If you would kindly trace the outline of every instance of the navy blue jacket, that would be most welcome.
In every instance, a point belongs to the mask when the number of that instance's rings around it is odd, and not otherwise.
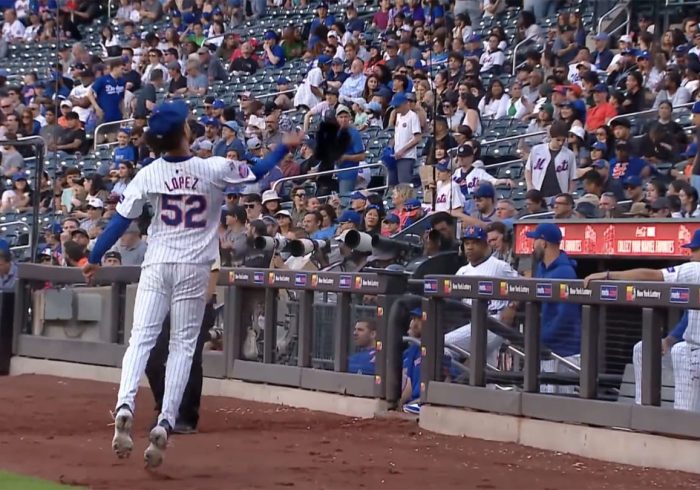
[[[581,321],[581,309],[580,305],[564,302],[543,302],[541,312],[541,340],[543,344],[557,354],[564,357],[580,353]],[[538,262],[534,277],[550,279],[577,279],[576,264],[565,252],[561,252],[559,257],[547,267],[543,262]]]

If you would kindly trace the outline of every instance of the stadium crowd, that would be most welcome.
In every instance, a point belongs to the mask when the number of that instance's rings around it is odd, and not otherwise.
[[[387,238],[409,230],[423,237],[423,255],[461,248],[454,230],[470,230],[465,241],[485,242],[481,254],[462,248],[464,255],[490,254],[518,270],[511,231],[514,222],[526,216],[542,219],[649,218],[690,218],[699,216],[700,164],[694,132],[700,127],[700,15],[690,15],[678,26],[662,32],[648,15],[638,14],[628,35],[595,32],[583,19],[584,4],[565,0],[460,0],[449,3],[381,0],[375,8],[344,1],[336,4],[265,0],[122,0],[115,16],[107,22],[96,1],[84,0],[64,2],[16,0],[4,10],[0,57],[8,56],[14,44],[57,41],[56,58],[46,72],[0,73],[0,137],[9,140],[41,135],[45,142],[50,168],[37,183],[27,162],[35,156],[28,147],[1,147],[4,187],[0,200],[0,214],[13,218],[30,210],[38,192],[41,212],[53,217],[43,232],[41,262],[81,267],[133,175],[158,157],[143,143],[149,115],[157,103],[182,98],[191,104],[192,152],[202,158],[218,156],[255,164],[278,145],[285,131],[306,130],[305,143],[255,184],[227,188],[221,215],[220,242],[224,266],[315,268],[355,271],[368,264],[387,266],[399,260],[400,251],[355,250],[344,245],[350,229]],[[140,265],[146,251],[148,214],[143,216],[104,258],[104,265]],[[334,253],[299,258],[252,246],[258,237],[319,240]],[[282,25],[254,33],[245,29],[277,10],[307,8],[303,25]],[[327,124],[344,133],[342,152],[333,162],[324,157],[329,143],[317,129]],[[235,86],[262,73],[275,83],[269,95],[261,95]],[[92,153],[93,143],[111,154],[89,173],[76,162]],[[518,135],[502,155],[495,152],[500,129],[514,128]],[[89,50],[82,40],[87,25],[99,30],[98,48]],[[559,246],[551,229],[535,238]],[[420,312],[412,311],[414,333],[419,331]],[[355,337],[365,344],[371,324]],[[112,122],[106,133],[96,133],[96,126]]]

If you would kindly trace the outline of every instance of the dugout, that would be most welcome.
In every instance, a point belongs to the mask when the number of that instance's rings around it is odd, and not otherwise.
[[[562,229],[563,240],[561,248],[577,262],[578,275],[581,279],[594,272],[624,270],[639,268],[661,269],[687,262],[689,252],[680,246],[690,241],[694,232],[700,228],[700,220],[654,219],[641,219],[559,220],[555,223]],[[599,362],[602,372],[612,374],[623,374],[626,364],[631,363],[633,345],[641,339],[642,309],[616,305],[614,307],[602,306],[600,312]],[[535,228],[542,220],[522,220],[514,224],[514,254],[521,259],[521,270],[530,266],[533,243],[525,234]],[[664,334],[672,330],[682,313],[679,309],[667,308],[660,315],[665,319]],[[623,292],[632,295],[638,294],[636,290]]]

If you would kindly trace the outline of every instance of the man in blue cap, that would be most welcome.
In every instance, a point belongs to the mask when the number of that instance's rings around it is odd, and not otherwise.
[[[264,33],[263,37],[264,41],[263,46],[263,50],[265,55],[264,59],[264,63],[266,67],[282,68],[285,63],[285,56],[283,48],[278,45],[278,35],[273,31],[269,30]]]
[[[456,276],[469,276],[490,277],[496,279],[518,278],[517,272],[506,262],[495,257],[487,242],[487,232],[481,226],[467,226],[463,232],[461,250],[468,263],[456,272]],[[489,302],[488,311],[493,318],[508,325],[512,323],[517,305],[501,300],[493,300]],[[470,351],[471,324],[467,324],[445,334],[445,344],[452,344],[466,351]],[[498,352],[503,341],[501,337],[489,331],[487,335],[487,362],[496,368]],[[471,300],[464,300],[464,304],[471,305]]]
[[[681,410],[700,411],[700,351],[697,347],[700,343],[700,310],[688,310],[687,326],[682,336],[683,341],[677,343],[671,347],[671,354],[675,384],[674,393],[674,408]],[[673,284],[700,284],[700,230],[696,230],[690,242],[681,246],[690,250],[690,261],[686,263],[661,269],[648,269],[642,268],[623,271],[610,271],[594,273],[584,278],[584,286],[588,288],[592,281],[627,281],[631,283],[638,281],[666,282]],[[675,338],[682,328],[682,321],[678,329],[671,334]],[[684,291],[678,291],[674,293],[681,296]],[[683,297],[679,297],[679,301],[684,301]]]
[[[608,47],[609,37],[609,33],[601,32],[594,37],[595,45],[595,49],[591,54],[592,60],[597,70],[595,71],[606,71],[611,63],[614,55]]]
[[[410,109],[410,104],[407,97],[404,93],[400,92],[394,95],[391,101],[391,106],[395,109],[394,136],[394,144],[393,144],[395,163],[394,170],[389,172],[390,185],[394,185],[398,183],[411,183],[414,175],[414,167],[416,163],[417,155],[417,146],[422,140],[422,132],[419,118],[415,112]]]
[[[294,107],[304,107],[310,109],[320,103],[323,96],[322,86],[325,79],[325,75],[330,68],[333,57],[323,54],[316,59],[316,66],[311,69],[307,74],[305,79],[299,86],[295,95],[293,103]]]
[[[541,342],[553,352],[577,365],[580,365],[581,310],[580,305],[564,302],[543,302],[541,308]],[[560,244],[562,240],[562,232],[555,223],[541,223],[533,231],[525,233],[527,237],[534,240],[533,249],[533,255],[537,261],[533,278],[572,280],[577,279],[576,264],[564,251],[560,250]],[[551,372],[571,372],[568,368],[557,360],[544,360],[541,365],[542,371]],[[574,386],[565,386],[543,385],[541,391],[545,392],[568,393],[574,393]]]
[[[350,209],[359,213],[363,213],[367,205],[367,196],[363,192],[359,191],[354,191],[350,196]]]
[[[362,215],[356,211],[350,210],[345,210],[338,218],[338,226],[336,231],[336,235],[340,235],[342,233],[347,230],[358,230],[362,221]]]
[[[228,185],[255,181],[264,175],[290,151],[301,143],[303,136],[298,133],[287,133],[284,142],[251,169],[244,163],[213,157],[206,160],[192,157],[189,146],[190,130],[188,123],[189,109],[183,101],[157,105],[150,116],[146,142],[153,152],[162,156],[138,173],[125,189],[114,216],[95,244],[82,273],[90,281],[99,268],[103,256],[127,230],[132,220],[141,216],[145,205],[149,203],[155,213],[149,229],[149,245],[144,261],[134,308],[134,320],[129,343],[122,362],[121,382],[116,404],[113,449],[120,458],[129,456],[133,447],[131,433],[136,394],[150,354],[160,333],[166,315],[171,312],[170,348],[167,360],[162,410],[158,422],[149,435],[150,443],[144,454],[146,465],[155,468],[162,463],[169,436],[176,424],[178,413],[189,376],[205,309],[206,297],[212,265],[219,256],[218,231],[224,188]]]

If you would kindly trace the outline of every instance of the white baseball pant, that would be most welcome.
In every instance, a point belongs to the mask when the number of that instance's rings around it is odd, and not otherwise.
[[[680,410],[700,411],[700,346],[691,345],[684,341],[675,344],[671,350],[671,354],[673,365],[675,386],[674,395],[674,408]]]
[[[568,374],[575,373],[573,369],[557,359],[550,359],[548,360],[542,360],[540,366],[540,371],[543,372]],[[540,393],[565,394],[574,394],[576,391],[576,385],[562,385],[542,384],[540,387]],[[563,358],[580,367],[580,354],[569,356]]]
[[[171,311],[171,328],[169,346],[169,353],[166,365],[164,399],[158,421],[167,420],[171,427],[174,427],[182,398],[189,376],[193,356],[205,308],[207,287],[210,274],[210,264],[187,264],[170,263],[166,264],[151,264],[143,267],[138,285],[134,309],[134,320],[128,347],[123,358],[120,387],[118,395],[117,408],[125,404],[134,412],[135,408],[135,399],[140,379],[144,373],[149,356],[160,332],[166,315]]]
[[[445,334],[444,343],[455,345],[461,349],[470,352],[471,344],[471,324],[467,324]],[[498,367],[498,355],[500,347],[503,342],[502,338],[491,331],[487,331],[486,362],[494,367]],[[447,354],[451,355],[450,350]]]
[[[641,404],[641,396],[642,366],[642,341],[638,341],[634,346],[633,351],[633,363],[635,382],[635,404]],[[671,360],[670,356],[664,355],[662,358],[662,370],[672,368]]]

